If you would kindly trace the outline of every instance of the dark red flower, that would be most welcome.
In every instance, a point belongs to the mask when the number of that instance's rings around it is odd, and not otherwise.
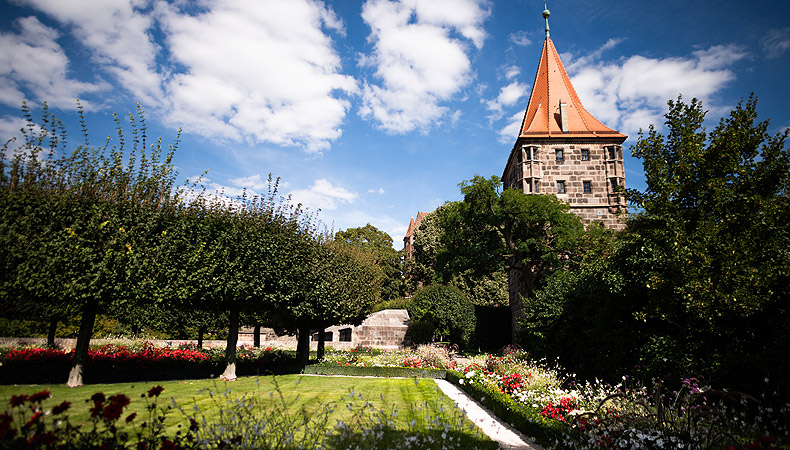
[[[160,450],[179,450],[179,448],[176,444],[169,440],[164,440],[160,446]]]
[[[26,425],[30,426],[36,423],[44,414],[42,411],[38,411],[33,414],[29,420]]]
[[[137,414],[138,413],[132,413],[128,415],[126,419],[125,418],[126,423],[130,423],[131,422],[136,418]]]
[[[156,396],[157,397],[163,392],[164,388],[160,385],[159,385],[152,388],[148,391],[148,398]]]
[[[41,391],[37,393],[29,395],[29,401],[35,403],[40,402],[49,398],[50,398],[50,391],[46,390]]]
[[[95,418],[99,417],[102,413],[103,407],[101,403],[96,403],[95,402],[94,407],[90,408],[90,416],[91,418]]]
[[[110,403],[104,407],[102,413],[102,418],[109,420],[115,420],[119,419],[123,411],[123,406],[118,403]]]
[[[101,392],[97,392],[91,396],[90,400],[94,401],[94,403],[103,403],[105,400],[105,395]]]
[[[55,415],[60,414],[64,412],[70,408],[71,404],[71,403],[67,401],[63,401],[63,402],[56,406],[52,408],[52,414]]]
[[[11,406],[14,407],[22,406],[28,399],[28,395],[26,394],[22,394],[20,395],[12,395],[10,401]]]
[[[113,404],[117,404],[121,406],[121,407],[125,407],[129,405],[130,403],[130,398],[124,394],[119,394],[112,396],[109,398],[109,402]]]

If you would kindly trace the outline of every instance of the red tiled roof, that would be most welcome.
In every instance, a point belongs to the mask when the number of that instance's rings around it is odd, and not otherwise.
[[[607,127],[586,110],[584,108],[572,85],[555,47],[551,39],[547,37],[544,42],[537,72],[519,136],[532,138],[539,137],[603,137],[610,138],[617,137],[626,138],[626,136]],[[563,132],[560,111],[560,102],[566,103],[567,127],[567,132]]]

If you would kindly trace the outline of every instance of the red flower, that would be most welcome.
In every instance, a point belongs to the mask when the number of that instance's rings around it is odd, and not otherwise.
[[[109,420],[115,420],[119,419],[123,411],[123,406],[117,403],[110,403],[103,408],[102,415],[103,418]]]
[[[10,401],[11,406],[14,407],[22,406],[28,399],[28,395],[26,394],[22,394],[20,395],[12,395]]]
[[[90,408],[90,417],[92,418],[96,418],[100,416],[102,412],[103,408],[103,404],[96,402],[98,403],[94,403],[94,407]]]
[[[160,450],[178,450],[179,448],[178,446],[171,441],[166,439],[162,443],[160,447]]]
[[[116,394],[118,395],[110,396],[109,400],[111,404],[117,404],[121,406],[122,407],[128,406],[130,403],[130,398],[124,394]]]
[[[64,412],[70,408],[71,404],[70,402],[66,401],[65,401],[52,408],[52,414],[55,415],[60,414]]]
[[[95,403],[103,403],[105,400],[105,396],[102,392],[98,392],[94,394],[89,398]]]
[[[44,414],[42,411],[36,411],[31,417],[27,423],[26,426],[30,426],[36,423]]]
[[[130,423],[131,422],[136,418],[137,414],[138,413],[132,413],[128,415],[126,419],[125,418],[126,423]]]
[[[45,390],[40,391],[40,392],[30,395],[29,400],[32,403],[37,403],[47,399],[51,397],[50,392],[51,391]]]
[[[159,385],[149,389],[148,394],[147,394],[149,398],[156,396],[157,397],[163,392],[164,388],[160,385]]]

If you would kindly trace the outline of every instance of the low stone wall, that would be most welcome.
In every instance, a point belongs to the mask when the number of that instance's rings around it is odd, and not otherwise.
[[[325,343],[327,348],[333,348],[346,350],[359,346],[365,346],[386,349],[397,349],[408,345],[407,333],[410,322],[407,310],[396,310],[392,309],[377,312],[372,314],[359,326],[346,325],[339,325],[327,328],[326,332],[331,332],[333,339]],[[261,347],[271,347],[285,349],[295,349],[297,345],[297,339],[295,335],[277,336],[272,329],[261,329]],[[46,344],[46,338],[0,338],[0,345],[17,347],[34,346],[42,346]],[[149,339],[155,346],[164,347],[177,347],[185,344],[196,345],[198,340],[178,339],[165,340]],[[252,347],[254,343],[253,328],[245,327],[239,332],[238,346]],[[91,346],[99,346],[109,344],[118,344],[123,345],[124,339],[91,339]],[[226,340],[203,340],[203,348],[225,348]],[[75,348],[77,339],[56,339],[56,343],[60,348],[67,349]],[[315,349],[317,345],[317,339],[315,335],[311,337],[311,348]],[[351,339],[340,341],[340,330],[344,330],[344,336]]]

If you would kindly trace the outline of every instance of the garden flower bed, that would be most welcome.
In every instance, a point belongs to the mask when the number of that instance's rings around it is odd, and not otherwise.
[[[176,348],[155,347],[149,342],[127,345],[109,344],[89,350],[84,377],[85,383],[115,382],[153,380],[210,378],[220,374],[224,368],[224,349],[198,349],[193,346],[184,345]],[[8,349],[0,354],[0,384],[38,384],[63,382],[67,378],[74,353],[74,349],[66,350],[35,348]],[[271,348],[250,348],[240,347],[237,351],[237,374],[242,375],[297,373],[301,370],[292,352]]]

